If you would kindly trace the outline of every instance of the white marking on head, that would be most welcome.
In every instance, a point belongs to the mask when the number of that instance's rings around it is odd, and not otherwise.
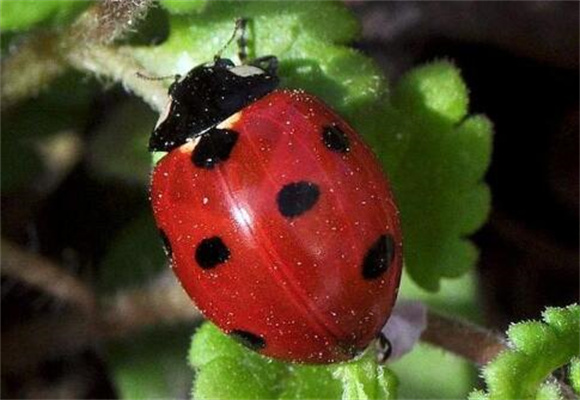
[[[179,151],[183,153],[192,153],[194,149],[200,141],[201,137],[196,137],[198,138],[191,138],[186,140],[184,144],[183,144],[179,147]]]
[[[217,125],[216,128],[221,129],[231,129],[236,122],[241,118],[242,112],[243,111],[239,111]]]
[[[257,67],[249,65],[242,65],[230,69],[231,72],[238,76],[243,77],[263,74],[266,72],[265,71]]]
[[[165,107],[160,115],[160,116],[156,124],[154,129],[156,129],[166,120],[169,115],[171,107],[172,101],[173,103],[173,98],[170,96],[168,96],[168,99],[166,103]]]

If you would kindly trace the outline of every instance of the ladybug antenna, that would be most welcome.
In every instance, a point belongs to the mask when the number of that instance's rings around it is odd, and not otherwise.
[[[137,77],[138,77],[145,80],[156,81],[171,79],[173,79],[177,82],[181,77],[182,76],[178,74],[163,76],[152,76],[146,75],[140,72],[136,72]]]
[[[235,22],[235,26],[231,36],[225,44],[216,54],[213,61],[219,60],[225,50],[235,39],[238,33],[241,32],[240,37],[237,42],[240,49],[238,54],[240,61],[243,65],[247,58],[247,49],[246,28],[248,20],[247,18],[238,18]]]
[[[248,57],[248,42],[246,34],[247,34],[247,30],[248,18],[241,18],[237,20],[237,24],[239,24],[240,30],[240,36],[237,42],[238,46],[238,55],[239,59],[242,64],[246,64]]]

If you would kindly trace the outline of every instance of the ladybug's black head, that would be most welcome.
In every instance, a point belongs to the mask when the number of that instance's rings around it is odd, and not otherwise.
[[[169,151],[202,134],[251,103],[271,92],[277,87],[279,82],[276,72],[277,61],[275,57],[271,56],[258,59],[250,64],[236,66],[230,59],[216,58],[212,64],[203,64],[194,68],[184,77],[174,82],[170,87],[169,92],[170,100],[165,111],[152,134],[149,144],[149,151]]]

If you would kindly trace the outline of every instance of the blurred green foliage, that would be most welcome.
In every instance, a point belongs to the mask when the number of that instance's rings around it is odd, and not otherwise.
[[[50,160],[43,157],[41,149],[43,145],[64,133],[79,137],[85,128],[93,95],[97,87],[96,82],[87,79],[78,73],[71,73],[63,76],[54,82],[50,90],[44,92],[39,96],[17,105],[7,113],[3,113],[2,128],[2,134],[1,185],[3,193],[8,193],[36,188],[51,170]],[[74,91],[70,91],[70,87],[75,87]]]
[[[160,2],[161,6],[168,10],[171,14],[186,14],[198,12],[202,11],[208,2],[207,0],[196,0],[192,1],[174,0],[161,0]]]
[[[51,26],[56,27],[64,25],[72,21],[76,16],[90,5],[90,1],[49,0],[36,1],[32,2],[28,0],[13,0],[7,1],[2,1],[0,16],[0,31],[4,32],[9,31],[24,31],[40,26]]]

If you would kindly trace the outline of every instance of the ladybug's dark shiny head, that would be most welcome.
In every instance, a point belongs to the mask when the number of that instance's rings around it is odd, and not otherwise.
[[[213,64],[205,64],[195,67],[184,77],[173,83],[169,90],[170,100],[165,110],[151,136],[149,146],[149,151],[169,151],[202,134],[251,103],[271,92],[277,87],[279,81],[275,72],[276,62],[275,57],[266,57],[248,65],[235,66],[233,62],[227,59],[217,58]]]

